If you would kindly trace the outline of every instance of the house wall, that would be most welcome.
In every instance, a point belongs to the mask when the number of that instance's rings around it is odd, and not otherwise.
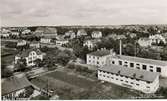
[[[43,43],[50,43],[51,41],[51,39],[43,38],[41,38],[40,42]]]
[[[149,83],[145,81],[139,80],[134,79],[136,78],[131,78],[123,76],[122,76],[118,74],[117,75],[112,73],[106,72],[99,70],[98,71],[98,79],[101,80],[113,83],[117,85],[118,85],[129,88],[141,91],[145,93],[155,93],[156,91],[159,87],[159,78],[158,75],[154,81]]]

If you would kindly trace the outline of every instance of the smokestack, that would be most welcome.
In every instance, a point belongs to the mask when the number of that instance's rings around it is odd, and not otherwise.
[[[120,49],[119,52],[121,56],[122,54],[122,40],[120,38]]]

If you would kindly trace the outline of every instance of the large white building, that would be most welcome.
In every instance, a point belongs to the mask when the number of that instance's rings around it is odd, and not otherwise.
[[[160,42],[164,42],[162,43],[166,44],[166,40],[163,36],[159,34],[157,34],[149,36],[149,40],[150,39],[152,43],[159,44]]]
[[[98,79],[101,80],[109,82],[125,87],[141,91],[145,93],[155,93],[159,87],[159,73],[155,73],[141,70],[138,70],[130,68],[122,67],[124,66],[115,65],[111,64],[113,65],[104,66],[100,68],[98,68]]]
[[[102,66],[106,64],[107,60],[105,59],[107,59],[112,55],[110,54],[114,54],[112,50],[102,49],[100,50],[98,50],[94,52],[87,54],[87,62],[86,63],[90,65],[98,66]]]
[[[110,61],[110,64],[121,65],[125,67],[131,68],[139,70],[143,70],[151,72],[156,72],[161,73],[159,74],[163,77],[167,77],[167,61],[156,60],[143,58],[137,57],[128,56],[122,55],[116,55],[111,57],[109,57],[111,58],[107,60]]]
[[[85,42],[84,40],[83,46],[87,46],[89,50],[91,50],[98,45],[96,44],[102,40],[86,40]]]
[[[17,46],[23,46],[27,44],[27,41],[25,40],[20,40],[17,42]]]
[[[100,31],[93,31],[91,35],[93,39],[94,38],[102,38],[102,32]]]
[[[15,58],[15,63],[16,65],[20,58],[21,59],[25,59],[26,61],[27,66],[34,66],[35,64],[35,62],[34,61],[38,59],[43,60],[44,53],[43,53],[38,49],[36,49],[32,48],[34,49],[29,49],[21,52],[21,53],[16,55]]]

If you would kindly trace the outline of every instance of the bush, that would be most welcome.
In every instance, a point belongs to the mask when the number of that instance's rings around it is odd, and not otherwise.
[[[67,68],[71,69],[75,69],[75,65],[73,64],[68,64]]]

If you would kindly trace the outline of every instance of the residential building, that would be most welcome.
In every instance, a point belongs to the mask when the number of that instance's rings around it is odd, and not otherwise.
[[[86,63],[90,65],[101,66],[106,65],[106,63],[107,59],[112,55],[110,54],[114,54],[112,50],[108,50],[104,48],[101,49],[91,53],[87,54],[86,59]]]
[[[96,44],[102,40],[86,40],[85,42],[84,40],[83,46],[87,46],[89,50],[91,50],[98,45]]]
[[[18,36],[19,36],[19,32],[15,31],[13,31],[12,30],[11,35]]]
[[[30,43],[30,47],[36,48],[40,48],[40,43],[38,41],[34,41]]]
[[[57,35],[53,35],[49,34],[51,35],[43,35],[40,40],[41,43],[53,43],[54,41],[55,39],[56,41]]]
[[[35,64],[35,62],[34,61],[38,59],[43,60],[44,54],[45,53],[43,53],[38,49],[33,48],[31,49],[30,49],[23,51],[15,56],[15,64],[17,64],[18,60],[23,59],[27,60],[26,61],[27,66],[34,66]]]
[[[138,40],[138,44],[143,47],[147,47],[152,45],[152,43],[150,39],[146,38],[141,38]]]
[[[1,37],[6,38],[10,36],[10,33],[1,33]]]
[[[75,32],[71,30],[67,32],[66,31],[65,36],[71,38],[69,39],[74,39],[76,36]]]
[[[78,37],[81,36],[86,36],[87,34],[87,32],[83,29],[81,29],[77,31],[77,35]]]
[[[22,34],[26,35],[24,34],[30,34],[31,32],[31,30],[27,29],[23,31],[22,30]]]
[[[57,46],[61,46],[66,44],[70,41],[63,39],[59,39],[61,40],[56,40],[56,44]]]
[[[100,31],[93,31],[91,35],[93,39],[94,38],[102,38],[102,32]]]
[[[167,61],[156,60],[143,58],[130,56],[120,55],[111,55],[113,56],[109,59],[108,59],[110,62],[110,64],[120,65],[126,67],[135,69],[139,70],[143,70],[151,72],[156,72],[160,73],[160,76],[165,77],[167,77]]]
[[[111,64],[112,65],[106,65],[100,68],[98,68],[98,79],[101,80],[113,83],[117,85],[133,89],[140,91],[144,93],[155,93],[159,87],[159,73],[150,72],[146,71],[133,69],[131,68],[127,68],[119,65],[115,65]]]
[[[20,40],[17,42],[17,46],[23,46],[27,44],[27,41],[25,40]]]
[[[149,38],[150,39],[152,43],[157,44],[161,43],[159,42],[164,42],[162,43],[166,44],[166,41],[164,37],[160,34],[156,34],[154,35],[150,35]]]
[[[19,99],[19,95],[22,93],[24,93],[26,88],[31,86],[31,84],[23,74],[18,74],[20,75],[16,75],[2,80],[1,83],[2,87],[1,92],[2,95],[1,96],[2,100],[17,100]]]
[[[124,39],[128,38],[124,35],[110,34],[112,35],[108,35],[108,38],[111,38],[115,40]]]

